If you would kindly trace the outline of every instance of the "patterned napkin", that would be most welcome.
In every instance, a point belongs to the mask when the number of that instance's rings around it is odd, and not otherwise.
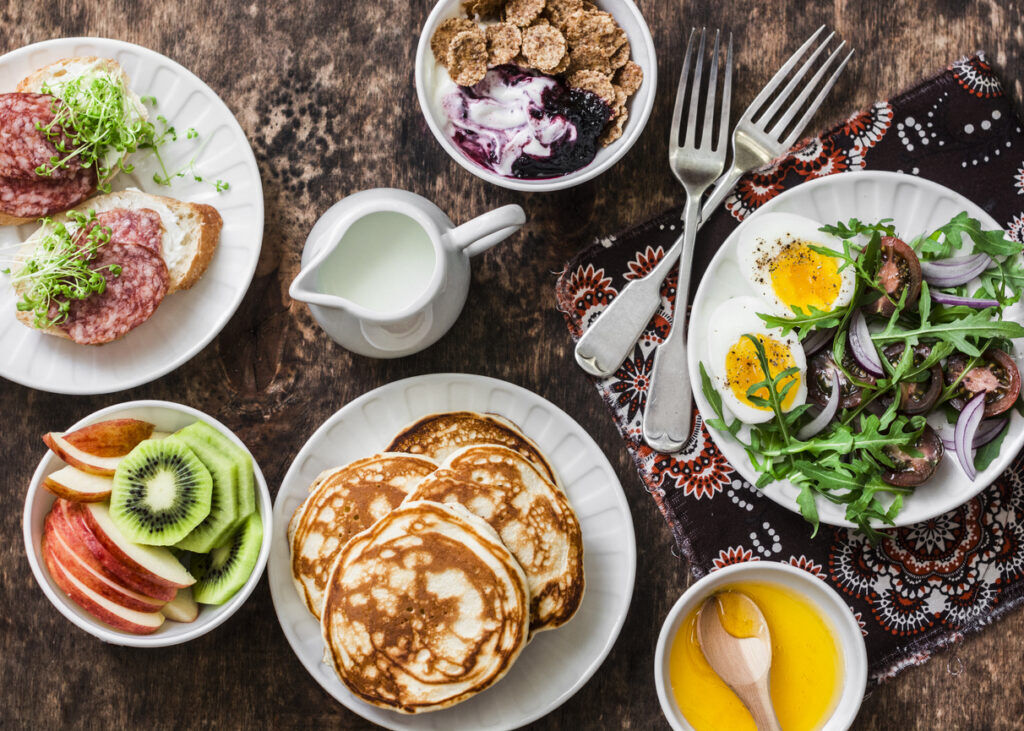
[[[696,431],[681,454],[670,456],[654,452],[641,441],[641,425],[655,345],[666,335],[675,294],[674,273],[662,287],[662,307],[629,358],[612,378],[596,381],[646,486],[671,527],[674,538],[698,577],[729,564],[753,560],[783,561],[804,569],[837,588],[851,606],[866,638],[872,681],[882,682],[909,665],[925,663],[934,651],[985,625],[1024,600],[1024,455],[979,497],[938,518],[899,530],[874,548],[854,531],[823,526],[814,540],[802,518],[761,495],[727,463],[697,419]],[[982,53],[953,63],[948,69],[891,100],[876,103],[820,135],[802,142],[780,160],[743,178],[734,193],[702,230],[693,282],[697,281],[711,254],[746,215],[787,188],[818,177],[861,169],[898,171],[939,182],[981,205],[1019,242],[1024,236],[1024,143],[1020,119]],[[557,301],[576,339],[627,282],[647,273],[676,239],[681,209],[675,209],[623,233],[595,243],[569,263],[556,284]]]

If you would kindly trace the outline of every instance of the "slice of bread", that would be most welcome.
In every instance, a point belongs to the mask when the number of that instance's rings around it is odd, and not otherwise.
[[[209,205],[184,202],[171,198],[149,194],[136,189],[128,189],[89,199],[71,210],[86,212],[94,210],[97,214],[114,209],[152,209],[160,216],[163,229],[162,254],[168,269],[168,294],[192,287],[207,269],[218,244],[222,220],[216,209]],[[41,227],[24,242],[17,256],[17,261],[24,261],[31,257],[45,230]],[[17,318],[27,326],[33,327],[32,312],[17,312]],[[42,331],[60,337],[67,337],[63,330],[51,327]],[[52,217],[57,221],[66,221],[68,217],[66,212]]]

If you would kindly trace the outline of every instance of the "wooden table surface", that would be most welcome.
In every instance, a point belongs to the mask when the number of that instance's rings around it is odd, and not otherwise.
[[[1019,105],[1024,61],[1021,2],[948,0],[721,3],[717,1],[639,0],[657,44],[661,83],[653,113],[641,140],[612,170],[584,185],[560,193],[526,195],[484,184],[449,159],[427,129],[414,96],[413,59],[419,29],[433,3],[401,0],[277,3],[192,0],[129,3],[95,0],[23,1],[0,7],[0,46],[5,52],[50,37],[92,35],[120,38],[153,48],[190,68],[226,101],[251,139],[263,179],[267,221],[259,268],[243,305],[220,336],[192,361],[155,383],[120,393],[89,398],[58,396],[0,382],[6,481],[0,502],[0,638],[0,726],[169,727],[369,726],[322,691],[294,657],[276,621],[265,579],[242,609],[224,626],[189,644],[168,649],[136,650],[104,645],[71,625],[48,603],[30,573],[21,536],[23,495],[44,448],[39,436],[110,404],[141,398],[171,399],[204,410],[233,428],[252,449],[274,493],[294,455],[319,424],[355,396],[397,379],[432,372],[461,371],[499,377],[538,392],[588,427],[615,467],[633,512],[639,555],[632,609],[615,649],[588,685],[536,728],[664,728],[653,684],[653,654],[660,623],[689,580],[685,564],[672,556],[669,531],[644,490],[594,388],[573,363],[569,336],[554,306],[553,284],[563,262],[593,238],[644,219],[679,201],[682,192],[665,165],[669,119],[686,27],[722,26],[737,34],[735,109],[742,109],[794,47],[822,22],[834,27],[857,48],[857,55],[813,125],[817,127],[902,88],[965,53],[982,48],[1000,68]],[[432,199],[458,223],[505,202],[524,206],[529,222],[520,234],[476,260],[467,308],[453,331],[417,357],[380,362],[348,354],[315,326],[306,308],[286,296],[306,234],[319,214],[346,194],[380,185],[404,188]],[[1019,612],[876,690],[865,701],[856,728],[1012,728],[1024,718],[1024,672],[1019,653],[1024,641],[1024,612]]]

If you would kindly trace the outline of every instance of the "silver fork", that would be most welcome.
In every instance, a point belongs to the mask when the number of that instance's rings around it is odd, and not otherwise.
[[[702,208],[701,224],[712,214],[743,174],[769,162],[789,149],[814,115],[833,86],[852,53],[842,58],[816,96],[807,103],[810,95],[841,54],[845,41],[834,49],[813,75],[776,124],[769,126],[783,104],[810,72],[835,34],[828,34],[780,92],[785,79],[824,31],[823,25],[793,54],[751,103],[738,122],[732,136],[733,161],[730,171],[719,180]],[[592,375],[603,377],[611,376],[628,356],[660,304],[660,285],[678,258],[683,239],[681,235],[673,246],[647,276],[629,283],[582,336],[575,349],[575,357],[581,368]],[[790,131],[787,126],[797,114],[802,114]],[[680,281],[689,275],[680,272]],[[769,107],[764,105],[774,98]]]
[[[706,30],[702,28],[692,80],[690,70],[696,28],[691,33],[677,91],[670,133],[669,158],[672,170],[687,192],[683,218],[684,224],[676,297],[677,305],[668,336],[656,351],[643,421],[643,436],[648,445],[660,452],[677,452],[688,436],[692,396],[689,380],[686,376],[685,336],[688,277],[692,262],[703,194],[723,172],[727,153],[732,71],[732,38],[730,34],[726,55],[717,130],[715,135],[715,105],[719,64],[719,30],[715,34],[707,90],[703,101],[704,113],[703,126],[698,130],[698,106],[700,101]],[[688,107],[684,139],[679,144],[684,107]]]

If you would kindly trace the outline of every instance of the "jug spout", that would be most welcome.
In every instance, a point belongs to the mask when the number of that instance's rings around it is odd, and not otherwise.
[[[327,308],[338,309],[347,309],[345,300],[341,297],[320,291],[317,286],[317,274],[323,260],[314,261],[313,265],[302,269],[292,282],[289,288],[289,296],[294,300],[308,304],[312,304]]]

